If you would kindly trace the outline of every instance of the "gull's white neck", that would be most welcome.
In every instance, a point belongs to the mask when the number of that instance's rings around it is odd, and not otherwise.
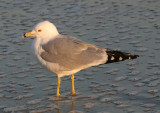
[[[56,37],[60,34],[56,34],[56,35],[53,36],[53,35],[49,37],[45,38],[36,38],[35,40],[41,43],[38,43],[41,45],[47,43],[47,42],[56,38],[58,38]]]
[[[42,51],[42,45],[47,43],[49,41],[54,39],[58,37],[59,34],[56,35],[51,37],[44,38],[36,37],[33,42],[32,45],[33,51],[34,49],[34,54],[36,55],[40,55]]]

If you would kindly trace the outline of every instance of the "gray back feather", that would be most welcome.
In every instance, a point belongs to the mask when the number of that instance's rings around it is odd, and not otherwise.
[[[88,44],[84,43],[81,41],[73,37],[69,36],[59,35],[60,36],[56,38],[43,45],[42,46],[43,50],[44,48],[44,52],[42,52],[40,56],[45,60],[49,62],[56,63],[65,68],[69,70],[71,70],[81,68],[87,65],[96,61],[98,61],[102,59],[104,55],[105,54],[106,54],[104,50],[95,46]]]

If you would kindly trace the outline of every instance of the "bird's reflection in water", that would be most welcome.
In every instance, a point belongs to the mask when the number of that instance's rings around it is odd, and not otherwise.
[[[58,101],[56,103],[57,107],[57,113],[61,113],[61,110],[60,103],[63,103],[60,98],[56,100]],[[71,104],[70,111],[74,111],[75,107],[75,102],[76,104],[75,100],[72,99],[70,100]]]
[[[57,111],[57,113],[61,113],[61,109],[59,107],[60,104],[59,99],[56,104],[58,108]]]
[[[75,102],[76,101],[72,100],[72,104],[71,111],[74,111]]]

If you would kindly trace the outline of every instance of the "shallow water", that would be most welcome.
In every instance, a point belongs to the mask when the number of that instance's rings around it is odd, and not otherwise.
[[[160,13],[159,0],[91,0],[84,0],[80,1],[68,0],[59,1],[43,0],[27,1],[21,0],[1,0],[0,7],[0,56],[0,63],[0,112],[28,113],[49,113],[53,112],[64,113],[115,113],[160,113],[160,95],[159,91],[160,87],[160,62],[159,58],[160,54],[160,21]],[[58,99],[55,97],[56,93],[56,85],[57,79],[56,75],[49,72],[42,67],[34,58],[31,52],[30,48],[33,38],[22,39],[21,36],[26,32],[31,31],[35,24],[44,20],[48,20],[54,23],[57,27],[60,33],[75,36],[86,42],[94,44],[104,48],[115,49],[141,55],[138,59],[94,67],[82,71],[76,74],[75,79],[76,96],[71,96],[71,82],[70,77],[63,77],[60,90],[62,97]]]

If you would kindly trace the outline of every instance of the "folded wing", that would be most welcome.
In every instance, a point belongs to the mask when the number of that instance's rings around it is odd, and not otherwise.
[[[100,64],[105,63],[105,62],[107,58],[106,54],[105,49],[100,48],[96,46],[89,44],[87,44],[73,37],[69,36],[59,35],[58,37],[52,40],[51,40],[47,43],[43,45],[42,46],[42,47],[44,51],[40,54],[41,58],[48,62],[55,63],[56,63],[65,68],[68,70],[70,70],[82,68],[86,68],[92,66],[94,66]]]

